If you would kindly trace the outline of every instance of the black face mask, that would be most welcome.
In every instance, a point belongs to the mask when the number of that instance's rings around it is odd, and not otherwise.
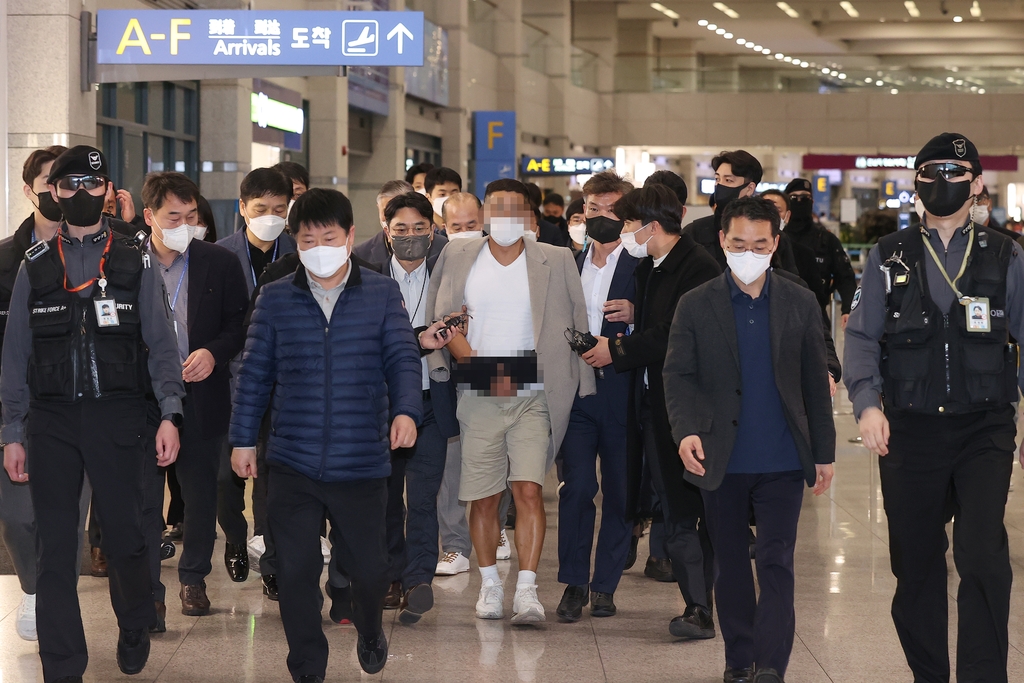
[[[90,227],[99,222],[105,202],[105,195],[94,196],[84,189],[79,189],[71,198],[58,198],[57,203],[69,225],[80,227]]]
[[[420,236],[412,235],[411,236],[391,237],[391,242],[394,255],[401,261],[415,261],[426,257],[430,247],[431,241],[431,235],[424,235]]]
[[[58,221],[62,220],[63,216],[61,209],[53,199],[49,191],[36,194],[38,201],[38,208],[41,215],[51,221]]]
[[[720,211],[724,209],[727,204],[737,198],[747,185],[745,184],[738,187],[729,187],[719,183],[715,185],[714,199],[716,211]]]
[[[952,215],[962,208],[971,196],[971,183],[967,181],[959,182],[949,182],[940,174],[935,180],[929,183],[924,183],[919,180],[915,181],[915,187],[918,195],[928,213],[937,217],[944,217]]]
[[[791,219],[788,225],[805,225],[811,223],[813,219],[813,202],[811,197],[807,196],[791,196],[789,199],[790,203]]]
[[[625,221],[619,221],[603,216],[598,216],[586,219],[586,233],[592,239],[600,243],[605,244],[613,242],[619,238]]]

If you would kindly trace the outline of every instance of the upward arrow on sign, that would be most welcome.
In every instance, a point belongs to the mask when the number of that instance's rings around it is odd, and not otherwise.
[[[397,50],[398,54],[403,54],[404,46],[403,40],[406,38],[413,40],[414,38],[413,34],[403,23],[399,23],[387,34],[386,38],[390,40],[397,37]]]

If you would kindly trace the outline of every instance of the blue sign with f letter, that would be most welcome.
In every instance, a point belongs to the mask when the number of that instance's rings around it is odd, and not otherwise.
[[[474,160],[511,161],[515,168],[516,130],[516,119],[514,111],[477,111],[473,113],[474,129]]]

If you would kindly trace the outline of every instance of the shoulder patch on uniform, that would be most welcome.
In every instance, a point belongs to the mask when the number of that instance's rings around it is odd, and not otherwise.
[[[851,307],[851,312],[856,309],[859,304],[861,297],[861,289],[859,286],[856,290],[852,300]]]

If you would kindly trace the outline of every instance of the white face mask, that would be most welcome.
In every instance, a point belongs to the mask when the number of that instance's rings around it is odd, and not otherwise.
[[[268,242],[276,240],[284,230],[286,223],[285,219],[279,216],[273,215],[266,215],[250,218],[248,227],[258,239]]]
[[[305,249],[299,249],[298,253],[301,264],[312,274],[321,278],[327,278],[336,274],[345,264],[349,258],[347,244],[339,247],[322,245]]]
[[[449,240],[458,239],[464,239],[479,238],[483,237],[483,232],[479,230],[473,231],[464,231],[455,233],[451,233],[447,235]]]
[[[426,197],[428,196],[428,194],[424,187],[414,191]]]
[[[647,245],[649,241],[653,238],[653,233],[644,243],[638,243],[636,239],[635,233],[648,227],[650,224],[640,227],[640,230],[633,232],[627,232],[623,231],[620,235],[621,243],[626,250],[632,257],[640,259],[645,258],[649,255]]]
[[[490,237],[499,245],[507,247],[516,243],[519,239],[523,238],[526,231],[524,219],[513,217],[492,217],[488,225]]]
[[[973,208],[972,220],[977,224],[981,225],[986,223],[990,216],[990,210],[987,205],[977,204]]]
[[[531,230],[525,230],[523,237],[526,240],[536,242],[538,238],[537,233]]]
[[[193,239],[200,240],[200,241],[204,239],[209,229],[205,226],[196,226]]]
[[[175,252],[182,253],[187,249],[190,242],[194,237],[197,227],[194,225],[182,224],[177,227],[165,229],[158,225],[154,215],[153,220],[154,224],[160,229],[161,235],[156,238],[163,243],[165,247]]]
[[[784,220],[780,220],[780,232],[784,230],[786,225],[786,221]]]
[[[434,213],[438,216],[442,216],[442,209],[444,204],[447,200],[448,196],[434,198],[431,203],[433,208]]]
[[[725,253],[728,267],[735,276],[742,282],[748,285],[756,281],[770,267],[772,254],[757,254],[751,251],[745,251],[741,253],[733,253],[726,250]]]
[[[568,231],[573,242],[577,244],[583,245],[586,235],[586,223],[580,223],[580,224],[568,226]]]

